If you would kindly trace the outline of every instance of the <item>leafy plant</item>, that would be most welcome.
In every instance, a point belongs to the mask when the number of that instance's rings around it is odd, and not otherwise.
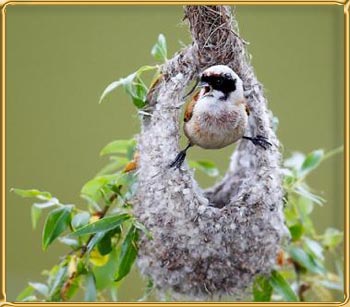
[[[296,152],[284,161],[284,175],[285,205],[284,211],[286,223],[290,233],[291,242],[280,251],[277,258],[275,270],[270,277],[262,276],[257,277],[253,287],[254,301],[263,301],[278,300],[285,301],[319,301],[332,300],[343,293],[343,282],[342,261],[339,256],[343,235],[339,230],[330,227],[322,234],[317,234],[311,216],[314,206],[323,206],[325,200],[313,192],[306,182],[307,176],[318,168],[323,161],[342,151],[342,146],[325,154],[323,150],[316,150],[306,155]],[[335,264],[335,267],[328,268],[330,264]]]
[[[85,301],[93,301],[104,298],[113,301],[117,300],[116,290],[129,274],[137,257],[139,234],[144,233],[148,239],[152,241],[152,234],[132,215],[132,200],[136,189],[137,177],[134,171],[137,163],[136,139],[116,140],[106,145],[101,151],[101,156],[109,156],[109,163],[81,188],[81,196],[87,202],[84,210],[73,204],[63,204],[48,192],[36,190],[11,189],[19,196],[36,200],[31,207],[32,227],[36,228],[39,220],[45,211],[47,212],[42,233],[42,247],[44,251],[54,243],[59,242],[68,246],[71,250],[60,259],[59,263],[42,274],[47,278],[45,283],[31,282],[16,298],[20,301],[66,301],[71,299],[78,293],[79,289],[83,291]],[[291,235],[291,243],[281,250],[274,270],[270,276],[258,276],[253,286],[253,301],[267,301],[276,300],[291,301],[329,298],[336,291],[341,292],[343,288],[341,266],[336,252],[342,241],[342,232],[333,228],[328,228],[323,235],[317,235],[310,215],[315,205],[323,206],[324,200],[312,192],[304,179],[326,159],[337,153],[340,149],[326,154],[321,150],[314,151],[306,156],[297,152],[284,161],[284,187],[286,192],[285,219]],[[155,71],[152,85],[160,78],[159,66],[154,66],[143,66],[125,78],[112,82],[101,95],[100,103],[110,92],[122,86],[135,105],[139,110],[147,106],[147,93],[151,90],[142,79],[144,72]],[[202,161],[189,161],[189,166],[213,177],[220,173],[213,162]],[[164,35],[160,34],[157,43],[153,46],[151,54],[158,60],[167,61],[166,41]],[[143,296],[139,301],[145,301],[153,291],[153,281],[149,279]],[[334,273],[327,269],[325,263],[328,258],[332,258],[333,263],[338,263],[338,271]]]
[[[53,197],[47,192],[41,192],[37,190],[27,190],[13,189],[14,192],[24,197],[33,197],[41,201],[32,205],[32,222],[34,228],[43,210],[49,209],[42,233],[42,246],[44,250],[57,241],[69,246],[71,250],[60,262],[49,271],[43,272],[47,277],[47,283],[32,283],[18,296],[18,300],[29,301],[61,301],[68,300],[74,296],[78,289],[84,287],[86,291],[85,300],[95,300],[98,292],[114,288],[117,282],[121,282],[130,270],[135,260],[134,254],[137,250],[137,239],[139,231],[146,231],[144,227],[132,216],[130,200],[134,194],[135,177],[133,173],[127,172],[122,168],[130,161],[127,157],[127,153],[134,150],[135,144],[132,140],[119,145],[118,153],[124,158],[125,164],[118,163],[117,170],[110,174],[98,175],[84,185],[81,192],[88,205],[87,210],[82,210],[73,205],[62,204],[58,199]],[[119,264],[112,275],[104,276],[104,288],[98,288],[97,272],[101,267],[110,266],[116,258]]]
[[[123,87],[126,92],[130,97],[135,106],[140,109],[146,106],[147,102],[147,94],[149,90],[145,83],[140,76],[145,72],[150,71],[157,71],[151,83],[153,85],[156,80],[160,77],[159,66],[157,65],[152,66],[146,65],[141,67],[135,72],[108,85],[102,94],[99,102],[101,103],[108,94],[116,89],[121,86]],[[152,48],[151,53],[155,59],[163,62],[167,60],[167,46],[165,37],[163,34],[159,34],[158,39],[156,43]]]
[[[66,301],[74,297],[79,289],[84,289],[86,301],[94,301],[99,296],[107,295],[110,300],[116,300],[115,291],[129,273],[136,259],[138,248],[139,233],[143,232],[151,241],[152,235],[132,214],[132,200],[135,191],[136,177],[133,171],[137,162],[135,153],[136,143],[135,139],[117,140],[109,143],[101,151],[101,156],[109,156],[110,162],[82,187],[81,195],[87,204],[87,208],[83,210],[72,204],[63,204],[48,192],[36,190],[11,189],[21,197],[37,199],[31,209],[32,227],[36,228],[43,212],[48,210],[42,232],[42,247],[44,251],[58,241],[66,245],[72,250],[62,257],[60,262],[48,271],[42,272],[47,278],[45,283],[32,282],[18,295],[17,299],[23,301]],[[144,66],[128,76],[110,84],[101,95],[100,102],[112,91],[122,86],[136,107],[140,109],[147,105],[147,94],[149,90],[142,78],[143,73],[150,71],[156,71],[155,79],[159,78],[158,65],[153,66]],[[166,60],[166,43],[164,35],[160,35],[157,42],[152,49],[152,55],[157,59]],[[145,300],[152,291],[153,283],[150,281],[141,300]],[[101,274],[106,268],[110,274]]]

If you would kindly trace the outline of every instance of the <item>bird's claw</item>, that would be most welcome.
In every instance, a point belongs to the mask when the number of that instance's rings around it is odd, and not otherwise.
[[[259,135],[254,138],[252,138],[252,141],[254,145],[257,145],[261,147],[265,150],[267,150],[268,146],[269,147],[273,145],[269,142],[268,141],[266,137]]]
[[[172,168],[179,169],[184,161],[186,156],[186,151],[182,150],[184,151],[180,151],[178,155],[177,155],[175,159],[169,166],[169,168]]]
[[[245,139],[251,140],[254,145],[262,147],[265,150],[269,149],[267,148],[273,145],[268,141],[268,139],[266,137],[259,135],[255,137],[242,137]]]

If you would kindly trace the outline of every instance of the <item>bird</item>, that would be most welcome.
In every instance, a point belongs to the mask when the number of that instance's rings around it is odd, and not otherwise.
[[[265,150],[272,145],[265,136],[259,135],[254,137],[245,135],[248,124],[249,109],[245,98],[244,91],[243,82],[239,76],[227,65],[214,65],[204,70],[199,76],[197,83],[191,91],[184,98],[190,95],[196,88],[200,89],[193,96],[192,100],[188,103],[185,109],[183,131],[188,140],[188,144],[183,150],[179,152],[175,159],[169,166],[171,168],[180,168],[186,157],[187,150],[191,147],[198,146],[204,149],[220,149],[236,142],[241,139],[245,139],[250,141],[255,145],[259,146]]]

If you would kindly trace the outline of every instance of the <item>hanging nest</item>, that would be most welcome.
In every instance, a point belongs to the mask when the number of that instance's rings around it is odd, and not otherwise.
[[[135,204],[135,214],[139,219],[152,233],[153,239],[142,238],[139,246],[138,265],[142,273],[152,279],[160,293],[167,293],[178,299],[204,299],[224,295],[233,295],[237,298],[246,295],[248,288],[257,274],[269,274],[274,265],[281,241],[287,232],[284,224],[280,162],[279,143],[272,128],[272,119],[264,97],[262,85],[257,81],[245,50],[245,42],[239,37],[237,24],[228,6],[185,6],[185,18],[189,22],[193,43],[164,64],[162,68],[162,77],[150,96],[149,108],[150,116],[144,115],[142,119],[142,130],[138,138],[139,161],[137,198]],[[247,135],[262,135],[267,137],[272,146],[266,150],[245,141],[240,142],[232,156],[230,165],[222,181],[208,190],[202,190],[194,179],[193,172],[185,165],[180,169],[169,169],[168,165],[172,162],[179,151],[180,122],[179,117],[185,87],[204,69],[215,64],[225,64],[232,68],[242,79],[247,95],[247,101],[250,112]]]

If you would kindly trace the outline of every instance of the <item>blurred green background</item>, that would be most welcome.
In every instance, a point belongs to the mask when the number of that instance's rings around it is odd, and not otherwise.
[[[6,108],[7,191],[12,187],[25,188],[36,188],[49,191],[64,203],[74,203],[85,206],[79,195],[80,187],[107,162],[107,158],[99,158],[99,150],[107,143],[115,139],[129,138],[139,130],[139,124],[134,107],[121,90],[110,95],[102,105],[98,105],[99,96],[109,83],[136,70],[141,65],[155,63],[149,52],[159,33],[166,34],[170,55],[179,49],[182,42],[188,43],[190,39],[186,25],[182,24],[182,6],[49,6],[9,5],[6,10]],[[344,89],[343,68],[343,7],[336,6],[238,6],[236,12],[243,38],[250,42],[249,49],[258,78],[264,83],[270,107],[280,122],[278,134],[284,146],[284,156],[295,150],[306,152],[319,148],[330,150],[343,144],[343,93]],[[37,231],[32,231],[30,219],[30,202],[7,192],[6,292],[10,302],[29,281],[41,281],[41,271],[53,266],[67,249],[57,242],[46,252],[41,251],[40,224]],[[328,200],[324,208],[315,208],[314,219],[320,232],[328,226],[343,228],[343,155],[339,155],[324,163],[309,179],[310,185]],[[210,159],[216,162],[222,171],[227,167],[232,147],[212,152],[194,148],[189,155],[189,159]],[[142,292],[142,283],[136,272],[125,283],[120,293],[120,300],[135,300]],[[213,183],[212,179],[198,175],[201,185],[207,186]]]

